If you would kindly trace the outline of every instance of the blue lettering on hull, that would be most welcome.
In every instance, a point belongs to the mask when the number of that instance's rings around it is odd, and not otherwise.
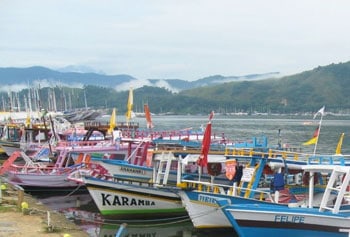
[[[276,222],[291,223],[305,223],[305,217],[303,216],[296,216],[280,215],[275,215],[274,221]]]

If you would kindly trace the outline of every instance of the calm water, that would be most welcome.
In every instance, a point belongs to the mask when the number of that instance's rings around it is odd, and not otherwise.
[[[223,135],[234,141],[242,141],[263,135],[267,136],[269,141],[269,146],[274,146],[278,144],[279,128],[282,143],[291,146],[302,147],[303,152],[313,152],[315,146],[302,146],[301,144],[311,138],[320,121],[320,115],[314,121],[312,118],[304,117],[289,118],[280,116],[271,118],[250,116],[243,117],[215,116],[212,122],[212,131],[219,136]],[[321,125],[321,129],[318,143],[316,153],[321,153],[334,154],[341,133],[345,133],[343,145],[343,154],[350,154],[350,119],[346,119],[342,118],[338,119],[327,119],[327,116],[324,116]],[[209,116],[175,116],[163,117],[159,116],[153,118],[155,129],[180,129],[190,127],[195,129],[200,127],[201,125],[205,126]],[[143,126],[144,121],[138,117],[141,126]]]
[[[104,220],[99,216],[98,211],[95,206],[89,195],[85,193],[80,196],[71,195],[67,196],[55,196],[48,199],[41,196],[42,201],[53,208],[64,212],[66,216],[73,220],[80,225],[88,232],[90,236],[106,237],[115,236],[120,224],[124,222],[128,224],[127,228],[129,237],[151,237],[160,236],[165,237],[170,236],[175,237],[179,236],[194,237],[214,236],[221,237],[235,236],[232,232],[227,230],[207,232],[196,232],[189,221],[185,222],[172,222],[165,224],[153,224],[144,222],[140,224],[119,220],[118,223],[114,223],[110,220]],[[267,118],[265,117],[239,117],[215,116],[212,122],[212,127],[213,133],[219,136],[223,134],[231,140],[236,141],[242,141],[263,135],[267,136],[271,147],[278,144],[279,129],[282,143],[290,146],[302,147],[302,151],[312,153],[314,149],[314,145],[308,146],[302,146],[301,144],[310,139],[319,123],[320,116],[314,120],[310,117],[298,117],[294,118],[280,117]],[[350,138],[347,137],[350,131],[350,120],[344,119],[329,119],[325,116],[322,122],[320,135],[316,153],[334,154],[340,135],[343,131],[345,134],[343,145],[343,154],[350,154]],[[208,116],[153,116],[153,122],[155,126],[154,130],[175,130],[187,128],[199,129],[201,125],[205,126],[207,122]],[[135,121],[140,123],[140,128],[146,127],[146,123],[144,118],[136,118]],[[118,117],[119,121],[124,121],[124,117]],[[81,208],[75,208],[78,203]]]

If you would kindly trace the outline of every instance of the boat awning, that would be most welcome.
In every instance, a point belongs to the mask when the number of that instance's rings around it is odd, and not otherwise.
[[[346,172],[349,170],[350,170],[350,166],[331,165],[303,165],[305,166],[301,166],[302,170],[312,172],[310,171],[317,172],[331,172],[335,169]]]

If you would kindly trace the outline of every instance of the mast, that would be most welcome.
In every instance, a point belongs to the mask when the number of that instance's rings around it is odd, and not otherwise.
[[[317,144],[318,146],[318,141],[320,134],[322,121],[324,113],[325,107],[324,105],[314,116],[314,120],[316,118],[318,114],[321,114],[321,119],[320,117],[319,125],[318,136],[315,143],[314,150],[313,154],[315,155],[316,154]]]
[[[85,109],[87,110],[88,109],[87,102],[86,91],[84,87],[84,97]]]

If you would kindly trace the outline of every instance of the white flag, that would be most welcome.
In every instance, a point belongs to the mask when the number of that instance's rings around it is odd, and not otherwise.
[[[325,106],[323,106],[316,114],[315,112],[313,119],[315,119],[319,113],[320,114],[321,114],[322,117],[324,114]]]

